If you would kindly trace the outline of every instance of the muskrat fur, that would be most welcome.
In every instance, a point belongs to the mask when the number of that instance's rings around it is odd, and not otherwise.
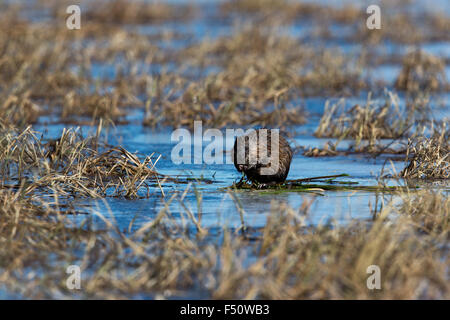
[[[232,152],[232,156],[235,167],[239,172],[243,172],[250,181],[262,184],[275,184],[284,182],[288,175],[293,154],[291,147],[285,138],[279,134],[278,130],[270,129],[260,129],[256,130],[252,130],[247,134],[236,138]],[[278,157],[271,149],[278,147]]]

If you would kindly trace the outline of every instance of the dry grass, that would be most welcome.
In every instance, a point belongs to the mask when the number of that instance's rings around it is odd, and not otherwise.
[[[347,25],[353,27],[353,33],[347,35],[334,37],[347,40],[370,44],[378,44],[384,41],[390,41],[398,43],[415,44],[422,42],[449,41],[448,29],[450,18],[443,13],[437,12],[430,13],[412,14],[406,10],[412,4],[407,1],[382,1],[381,7],[382,9],[381,30],[369,30],[363,22],[368,16],[363,5],[359,9],[350,3],[340,6],[329,6],[321,4],[283,0],[230,0],[223,3],[221,7],[223,15],[227,17],[233,14],[238,14],[246,19],[263,20],[267,23],[284,25],[304,21],[318,26],[320,31],[315,36],[319,38],[331,39],[331,25]]]
[[[148,158],[142,161],[122,148],[110,148],[101,153],[100,132],[90,138],[83,138],[73,130],[65,130],[59,139],[43,143],[30,128],[20,133],[4,127],[2,134],[0,159],[2,176],[0,195],[0,281],[10,291],[29,298],[75,298],[192,297],[194,291],[200,298],[253,299],[443,299],[449,298],[448,273],[448,253],[445,247],[449,233],[449,200],[444,193],[427,191],[399,193],[404,203],[399,207],[389,203],[369,222],[354,220],[345,225],[326,224],[312,227],[308,222],[313,202],[305,199],[300,207],[294,208],[276,202],[272,203],[265,226],[261,229],[209,230],[202,225],[201,213],[184,205],[179,218],[175,218],[170,209],[170,202],[179,201],[182,205],[188,189],[166,195],[164,206],[148,223],[125,230],[99,212],[82,220],[73,220],[66,213],[79,213],[83,208],[74,204],[72,196],[98,197],[108,195],[103,191],[112,186],[116,195],[135,197],[139,195],[139,184],[157,180],[152,160]],[[66,267],[73,264],[80,265],[83,272],[82,290],[74,292],[66,288]],[[382,290],[372,292],[366,288],[367,266],[377,264],[382,272]],[[247,215],[242,211],[243,227]],[[94,218],[104,223],[92,223]]]
[[[157,184],[165,178],[158,174],[154,167],[159,158],[152,154],[141,160],[135,155],[120,147],[112,147],[106,148],[99,143],[98,138],[101,128],[99,127],[97,136],[83,138],[77,129],[63,130],[61,137],[46,143],[29,127],[22,132],[9,129],[3,129],[0,138],[0,158],[2,177],[2,186],[9,188],[22,188],[25,194],[43,193],[64,195],[66,197],[97,197],[112,196],[130,198],[149,196],[150,190],[150,185]]]
[[[402,69],[395,82],[395,86],[398,90],[413,91],[430,91],[442,90],[446,85],[445,64],[443,60],[430,54],[424,52],[420,50],[417,50],[408,54],[404,57]]]
[[[429,95],[421,93],[405,97],[405,105],[400,107],[399,98],[396,94],[385,89],[384,104],[381,99],[373,99],[370,92],[364,107],[357,104],[350,108],[347,107],[345,99],[341,99],[333,104],[326,102],[325,109],[315,133],[317,137],[338,138],[334,143],[328,142],[324,148],[317,148],[304,150],[304,156],[323,156],[344,155],[356,153],[370,154],[375,157],[384,154],[407,154],[407,138],[414,139],[423,136],[421,132],[430,126],[435,135],[449,136],[445,129],[446,120],[437,121],[445,126],[441,131],[434,126],[433,113]],[[344,139],[355,140],[346,150],[338,150],[338,144]],[[392,139],[387,143],[382,143],[379,139]]]
[[[75,32],[49,24],[33,23],[22,19],[13,13],[13,8],[1,13],[0,31],[0,110],[3,122],[23,126],[33,123],[42,115],[50,113],[59,116],[60,122],[73,122],[86,116],[98,122],[101,118],[118,122],[126,112],[127,108],[139,106],[143,109],[144,103],[138,96],[152,79],[145,72],[136,75],[136,70],[143,60],[157,63],[166,59],[153,44],[153,39],[149,39],[144,36],[114,28],[102,28],[96,23],[86,23],[81,30]],[[94,71],[100,60],[102,64],[111,64],[111,69],[116,79],[101,78]]]
[[[327,298],[358,298],[362,299],[373,298],[424,298],[425,290],[418,290],[419,282],[425,282],[429,293],[436,298],[448,295],[448,286],[443,284],[446,277],[444,263],[434,264],[432,256],[440,250],[426,249],[428,242],[416,242],[415,228],[406,220],[401,220],[404,225],[387,223],[385,215],[388,209],[379,217],[373,225],[367,228],[357,223],[347,227],[332,229],[326,226],[311,230],[302,224],[306,212],[283,207],[274,208],[262,233],[262,243],[258,245],[260,257],[264,261],[259,261],[247,268],[232,269],[223,275],[222,280],[229,279],[226,286],[219,287],[216,297],[225,298],[236,297],[230,292],[238,292],[243,297],[258,297],[257,292],[262,293],[262,298],[287,298],[293,299],[312,298],[316,299]],[[366,267],[372,264],[378,264],[385,277],[382,284],[383,290],[379,292],[370,292],[365,285]],[[431,268],[426,272],[417,259]],[[415,261],[412,265],[404,265],[405,261]],[[255,292],[255,296],[249,294]]]
[[[390,92],[386,92],[384,104],[372,98],[370,93],[364,106],[356,105],[349,109],[345,106],[345,100],[343,99],[332,105],[327,101],[324,113],[315,132],[315,136],[320,137],[349,138],[355,139],[357,146],[363,140],[367,140],[373,145],[378,139],[385,138],[398,138],[403,136],[411,124],[411,118],[403,113],[398,104],[398,97]]]
[[[177,6],[171,5],[161,2],[147,2],[135,1],[131,2],[122,0],[116,0],[112,1],[99,1],[88,9],[87,16],[88,20],[105,23],[129,23],[133,24],[146,23],[158,23],[162,21],[178,21],[188,19],[193,13],[188,6]]]
[[[362,76],[368,62],[364,55],[348,55],[335,49],[306,46],[297,37],[280,34],[277,28],[300,18],[322,24],[325,19],[343,24],[356,24],[364,13],[352,7],[334,10],[323,6],[285,1],[229,1],[222,5],[222,18],[230,17],[238,11],[249,18],[246,25],[237,25],[229,35],[191,42],[188,47],[176,48],[163,45],[179,36],[171,32],[144,36],[124,26],[145,23],[155,24],[195,17],[193,7],[154,3],[113,1],[112,11],[101,9],[105,1],[85,1],[87,16],[80,31],[74,32],[56,26],[64,16],[65,2],[41,0],[52,13],[48,24],[21,18],[21,4],[0,4],[0,284],[26,298],[77,298],[192,297],[195,292],[200,298],[335,299],[450,299],[448,266],[449,202],[447,191],[399,192],[403,205],[388,204],[370,221],[351,220],[347,225],[328,224],[313,226],[307,221],[313,207],[307,198],[297,209],[275,201],[267,211],[267,222],[262,229],[210,230],[203,226],[200,210],[190,210],[183,202],[190,189],[162,194],[165,182],[180,182],[158,173],[155,167],[159,157],[133,154],[121,147],[105,145],[101,140],[101,123],[123,121],[129,108],[140,108],[145,114],[144,125],[192,126],[193,120],[203,120],[206,126],[255,125],[286,127],[307,121],[304,109],[297,101],[309,96],[343,96],[371,88]],[[366,152],[380,152],[379,139],[407,137],[410,125],[418,125],[417,112],[426,110],[426,103],[413,102],[406,112],[400,111],[394,94],[388,93],[383,104],[369,97],[365,106],[353,106],[348,114],[343,102],[327,108],[315,135],[324,137],[351,138]],[[87,212],[77,201],[81,198],[123,197],[133,199],[164,194],[162,207],[147,224],[125,230],[99,213],[73,219],[73,215]],[[439,135],[409,143],[408,166],[402,173],[407,178],[449,178],[449,137],[444,128]],[[403,43],[448,39],[448,18],[433,16],[427,17],[428,32],[420,32],[411,18],[401,15],[385,17],[397,26],[368,34],[366,29],[357,31],[349,39],[376,44],[387,39]],[[403,70],[397,81],[399,90],[441,90],[443,61],[422,53],[406,56]],[[100,123],[97,134],[86,138],[77,129],[65,129],[57,140],[46,141],[29,125],[49,114],[58,116],[57,122],[79,123],[85,118]],[[79,263],[83,271],[82,290],[76,292],[66,289],[66,266]],[[367,266],[377,264],[382,271],[382,291],[371,291],[366,288]],[[309,150],[311,156],[340,154],[335,143],[324,150]],[[95,74],[95,66],[109,65],[115,76],[102,78]],[[331,39],[329,25],[323,24],[312,37]],[[175,216],[170,210],[170,203],[179,201],[183,210]]]
[[[406,157],[407,166],[405,168],[400,174],[402,177],[414,179],[450,179],[450,153],[449,132],[444,128],[437,134],[436,134],[430,138],[422,137],[418,137],[409,141]]]
[[[303,150],[303,155],[307,157],[318,157],[331,156],[335,156],[343,153],[338,150],[337,149],[337,143],[332,144],[329,140],[324,146],[323,148],[319,148],[315,147],[315,148],[310,147],[307,149]]]
[[[144,125],[191,126],[194,120],[203,120],[207,126],[223,127],[229,125],[286,126],[305,123],[307,116],[299,102],[304,97],[320,95],[341,96],[356,94],[361,90],[370,89],[371,81],[361,77],[369,61],[365,48],[360,54],[349,55],[333,48],[306,45],[295,36],[280,33],[279,26],[287,21],[279,14],[269,19],[251,19],[236,25],[229,35],[192,41],[190,45],[179,48],[163,45],[180,37],[189,39],[189,34],[178,35],[171,31],[148,35],[138,34],[135,29],[121,26],[142,15],[136,22],[145,21],[157,23],[177,18],[177,14],[185,16],[183,8],[191,12],[194,8],[160,3],[133,2],[127,6],[123,0],[113,2],[114,14],[108,18],[109,10],[102,10],[95,5],[107,5],[104,1],[89,1],[86,8],[89,17],[84,20],[82,29],[75,32],[55,25],[62,17],[57,14],[51,16],[51,23],[40,23],[26,20],[18,14],[19,6],[5,5],[0,22],[0,112],[6,116],[4,121],[16,126],[24,126],[38,121],[40,116],[48,114],[58,115],[57,122],[74,123],[89,120],[96,122],[101,119],[118,123],[126,121],[127,111],[135,107],[145,113]],[[419,80],[424,82],[426,87],[434,90],[442,81],[442,62],[422,58],[405,64],[405,69],[397,82],[412,89]],[[328,14],[341,23],[350,23],[359,19],[360,12],[353,8],[332,9],[317,5],[276,1],[277,12],[318,19]],[[234,12],[236,6],[248,13],[271,10],[272,2],[238,1],[223,4],[223,12]],[[44,1],[45,7],[57,12],[66,7],[64,2]],[[96,70],[99,66],[108,69],[112,76],[100,77]],[[392,134],[376,128],[372,134]],[[159,15],[162,21],[152,19],[151,14]],[[320,32],[311,36],[319,38]]]
[[[350,24],[354,23],[365,16],[364,11],[355,7],[351,4],[346,4],[341,7],[332,7],[319,4],[304,2],[300,2],[281,0],[231,0],[224,2],[221,6],[222,12],[225,16],[233,13],[262,16],[266,19],[276,18],[282,23],[291,23],[300,19],[307,19],[313,21],[313,19],[319,19],[328,23],[331,22]]]
[[[84,21],[88,23],[115,24],[155,24],[170,21],[177,21],[190,19],[194,13],[190,5],[175,5],[169,4],[159,1],[149,1],[135,0],[131,1],[121,0],[99,0],[93,1],[87,0],[83,0],[78,2],[82,9]],[[53,16],[57,18],[66,18],[65,11],[68,5],[73,4],[69,1],[53,0],[40,0],[43,6],[49,8],[52,12]]]
[[[340,92],[346,88],[356,91],[365,87],[365,83],[361,79],[361,69],[359,65],[355,65],[345,55],[325,49],[313,49],[303,45],[290,36],[281,36],[274,30],[268,30],[251,25],[240,28],[233,35],[220,37],[214,40],[207,39],[178,53],[185,69],[200,70],[192,76],[182,74],[174,75],[162,74],[157,83],[157,90],[150,96],[151,100],[144,123],[151,126],[161,122],[168,125],[176,124],[191,126],[194,120],[201,120],[208,125],[219,127],[230,125],[267,125],[281,127],[305,123],[306,115],[301,105],[291,102],[305,96]],[[203,77],[198,75],[209,67],[217,70]]]
[[[443,241],[448,241],[450,234],[449,235],[450,211],[450,199],[447,194],[437,191],[430,191],[421,192],[418,194],[408,194],[402,196],[404,201],[400,210],[400,213],[408,216],[417,224],[417,228],[422,232],[435,236]]]
[[[133,233],[121,231],[112,221],[104,220],[106,224],[102,230],[94,231],[87,222],[83,231],[71,223],[67,216],[56,215],[49,210],[46,204],[34,204],[12,192],[1,191],[0,238],[0,280],[12,291],[27,297],[40,298],[68,297],[91,298],[131,298],[136,295],[150,297],[190,297],[193,289],[201,298],[329,299],[449,299],[448,274],[448,255],[442,245],[448,241],[449,211],[448,197],[427,192],[405,197],[403,208],[388,206],[369,224],[355,221],[346,226],[329,226],[308,227],[306,223],[312,202],[305,201],[301,208],[291,208],[279,203],[273,203],[265,227],[253,234],[246,231],[243,235],[224,229],[217,236],[202,228],[195,232],[187,225],[173,219],[166,207],[154,219]],[[79,264],[83,271],[82,290],[74,292],[65,288],[65,268],[72,264]],[[371,291],[366,288],[367,266],[377,264],[381,268],[382,289]],[[399,213],[396,222],[390,221],[390,215]],[[411,205],[420,196],[420,207]],[[183,212],[187,219],[196,215]],[[23,273],[25,268],[36,272]],[[174,199],[179,199],[180,195],[173,195]]]

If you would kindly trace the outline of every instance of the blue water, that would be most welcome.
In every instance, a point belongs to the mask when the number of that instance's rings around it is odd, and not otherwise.
[[[187,209],[198,219],[201,215],[202,226],[211,230],[223,228],[239,228],[242,224],[240,212],[244,212],[244,222],[247,227],[259,228],[265,225],[267,215],[281,204],[286,204],[297,210],[306,201],[314,201],[305,223],[316,225],[331,221],[344,225],[353,219],[370,220],[375,209],[379,209],[380,205],[396,198],[390,195],[363,191],[287,192],[278,194],[262,191],[241,191],[234,194],[238,202],[224,189],[241,177],[232,164],[174,164],[171,160],[171,152],[176,143],[171,140],[172,128],[151,129],[142,126],[143,110],[130,109],[126,117],[130,124],[106,128],[109,144],[119,144],[131,152],[136,152],[142,158],[153,153],[161,156],[155,168],[162,174],[201,177],[213,180],[212,184],[200,183],[183,184],[165,183],[161,189],[153,187],[149,198],[131,200],[116,198],[94,199],[79,199],[76,203],[81,212],[89,213],[99,229],[104,226],[99,214],[112,221],[122,230],[135,230],[153,220],[171,198],[175,195],[167,210],[171,216],[192,225],[187,217]],[[398,172],[405,166],[403,161],[389,162],[386,156],[374,159],[366,155],[354,155],[333,157],[309,158],[297,153],[294,157],[288,179],[295,179],[345,173],[351,176],[343,180],[355,182],[359,185],[377,185],[379,175]],[[202,5],[203,11],[199,18],[186,22],[170,22],[159,25],[130,25],[123,27],[150,37],[156,34],[176,34],[181,36],[164,38],[154,43],[162,48],[177,50],[201,41],[229,35],[236,27],[233,20],[214,20],[217,1],[197,0]],[[330,30],[340,39],[333,41],[312,37],[311,33],[316,27],[307,21],[298,21],[280,28],[279,32],[296,38],[304,45],[331,48],[349,55],[358,56],[365,48],[361,44],[344,40],[351,32],[348,26],[331,25]],[[320,147],[332,139],[318,139],[313,136],[327,100],[337,101],[340,97],[307,97],[298,102],[309,114],[307,124],[292,128],[290,141],[293,146]],[[391,88],[401,68],[398,62],[389,62],[363,71],[363,76],[373,81],[382,81],[386,87]],[[41,118],[33,129],[43,133],[46,139],[59,137],[66,124],[53,124],[59,119],[56,115]],[[114,80],[121,62],[117,60],[110,62],[97,62],[92,65],[91,76],[98,79]],[[433,117],[440,120],[450,118],[450,95],[447,93],[432,97]],[[450,13],[450,1],[414,1],[410,8],[415,12],[426,10]],[[413,48],[406,45],[386,42],[373,48],[379,54],[400,57]],[[433,42],[420,45],[425,51],[446,59],[450,60],[450,42]],[[164,65],[141,63],[139,67],[140,71],[151,74],[177,71],[177,65],[170,62]],[[49,13],[44,10],[23,13],[25,17],[45,23]],[[347,105],[365,102],[367,91],[357,96],[347,97]],[[86,219],[86,215],[73,215],[68,218],[79,223]],[[358,5],[372,4],[380,1],[344,1]],[[82,126],[83,135],[95,132],[95,127]],[[318,1],[337,6],[342,5],[342,1]],[[403,184],[399,181],[386,180],[389,185]],[[341,141],[340,148],[348,146],[351,141]],[[204,72],[218,72],[213,65]],[[449,82],[450,66],[446,66],[446,75]],[[405,104],[404,96],[400,95],[400,106]],[[186,3],[186,0],[172,0],[169,2]],[[5,295],[0,288],[0,299],[11,295]],[[72,72],[80,72],[75,64]],[[201,206],[197,206],[199,194],[201,198]],[[187,188],[186,196],[180,199]]]

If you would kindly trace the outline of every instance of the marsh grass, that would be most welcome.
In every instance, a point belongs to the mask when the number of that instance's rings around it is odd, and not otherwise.
[[[286,127],[308,121],[307,114],[297,101],[310,96],[344,96],[371,89],[361,74],[370,62],[364,55],[349,55],[335,49],[304,45],[298,37],[280,34],[278,27],[300,18],[323,22],[323,18],[343,24],[359,23],[362,12],[352,7],[338,9],[288,1],[226,1],[217,18],[229,18],[239,10],[248,23],[238,24],[229,34],[211,39],[190,40],[180,48],[166,45],[172,41],[191,39],[189,33],[138,34],[129,26],[142,23],[161,24],[195,17],[197,8],[159,3],[114,1],[112,12],[94,7],[107,1],[89,1],[82,29],[74,33],[60,27],[67,2],[42,0],[35,5],[37,9],[48,8],[51,13],[48,24],[23,18],[24,3],[0,4],[0,285],[24,298],[192,298],[195,293],[199,298],[248,299],[448,299],[450,295],[448,267],[449,192],[353,185],[330,180],[297,182],[293,189],[320,194],[325,190],[353,191],[360,190],[400,196],[403,204],[385,203],[370,221],[350,220],[346,225],[330,221],[315,225],[308,220],[314,208],[314,201],[304,197],[301,206],[293,208],[275,200],[266,212],[267,220],[263,228],[246,228],[247,215],[242,208],[239,212],[243,228],[233,229],[223,226],[209,230],[202,219],[202,195],[195,186],[202,179],[169,177],[158,173],[155,167],[160,158],[155,153],[147,156],[132,153],[119,146],[110,146],[101,139],[101,124],[122,121],[131,107],[145,111],[144,125],[191,126],[194,120],[203,120],[206,126],[255,125]],[[365,106],[355,106],[348,115],[341,105],[329,106],[317,132],[318,136],[354,139],[363,152],[380,151],[378,140],[382,138],[412,138],[407,129],[417,124],[417,112],[423,104],[414,104],[408,113],[399,112],[393,93],[388,93],[384,104],[369,98]],[[95,212],[76,203],[82,198],[101,200],[108,196],[132,199],[153,196],[161,199],[162,207],[142,225],[124,228],[103,212]],[[422,33],[409,17],[385,17],[397,26],[368,34],[366,28],[348,36],[348,40],[376,44],[388,39],[402,43],[448,39],[448,18],[431,16],[425,20],[432,32]],[[448,177],[448,136],[446,132],[442,138],[435,136],[409,145],[407,177]],[[442,61],[421,54],[420,59],[408,56],[398,81],[400,90],[435,90],[441,84]],[[50,114],[58,116],[57,122],[80,123],[84,117],[100,125],[96,134],[86,137],[77,129],[65,129],[57,139],[47,141],[29,125]],[[80,264],[82,271],[82,290],[76,293],[66,288],[66,266]],[[382,271],[382,290],[367,290],[367,266],[377,264]],[[313,38],[334,39],[328,24],[314,29]],[[113,76],[100,77],[94,73],[98,64],[112,66]],[[164,192],[166,182],[186,184],[185,191]],[[197,209],[191,209],[183,202],[190,191],[197,197]],[[170,203],[181,203],[181,212],[171,212]],[[340,153],[335,144],[326,153]],[[240,193],[228,190],[238,203]],[[363,140],[369,141],[370,149],[364,149]],[[376,53],[373,61],[383,61]]]
[[[381,30],[369,30],[362,21],[368,18],[364,8],[348,3],[341,6],[327,6],[322,4],[307,2],[299,2],[284,0],[230,0],[224,2],[221,7],[223,15],[227,17],[236,13],[248,19],[271,21],[269,23],[288,24],[300,21],[307,21],[312,24],[320,24],[325,32],[318,32],[315,36],[327,39],[334,37],[328,28],[332,25],[342,25],[351,26],[355,32],[349,35],[333,35],[336,38],[370,44],[378,44],[384,41],[389,41],[398,43],[415,44],[423,42],[448,41],[449,37],[447,30],[450,23],[450,18],[445,14],[440,12],[412,14],[404,9],[411,4],[406,1],[382,1],[383,15]]]
[[[0,143],[0,157],[2,176],[2,185],[10,187],[23,187],[23,192],[32,194],[38,192],[59,194],[72,197],[98,197],[111,196],[131,198],[149,196],[150,186],[158,183],[165,178],[156,171],[155,166],[159,158],[152,154],[141,160],[135,155],[120,147],[107,147],[100,143],[98,139],[101,129],[100,125],[96,136],[83,138],[79,129],[64,129],[60,138],[46,142],[41,139],[30,127],[21,132],[16,130],[6,129],[2,132]],[[143,194],[141,188],[148,192]]]
[[[306,45],[295,36],[281,32],[280,25],[288,21],[278,14],[270,18],[246,20],[235,25],[228,34],[216,37],[191,40],[192,36],[188,32],[177,34],[171,31],[147,35],[140,34],[131,25],[145,21],[160,25],[168,21],[179,20],[179,16],[191,18],[191,13],[200,8],[160,3],[116,0],[111,3],[99,0],[84,3],[88,18],[84,20],[83,28],[75,32],[53,25],[63,18],[58,12],[66,8],[65,2],[43,1],[36,4],[53,12],[50,23],[40,23],[25,19],[18,12],[27,6],[5,4],[1,14],[0,31],[0,107],[6,115],[5,120],[14,126],[23,126],[38,121],[41,115],[58,115],[57,121],[74,124],[84,122],[86,117],[94,123],[102,120],[119,123],[125,122],[128,111],[133,108],[146,113],[142,123],[147,126],[191,126],[194,120],[203,120],[207,126],[220,127],[235,125],[287,126],[305,123],[309,118],[300,102],[305,97],[321,95],[332,96],[344,96],[371,89],[371,81],[362,77],[364,69],[384,57],[376,54],[369,59],[364,48],[361,53],[348,54],[333,48]],[[285,2],[232,2],[223,4],[223,13],[245,8],[243,15],[269,10],[276,3],[277,12],[316,19],[329,15],[336,21],[345,24],[357,21],[361,12],[353,8],[332,9],[321,5]],[[404,68],[397,82],[412,89],[417,81],[425,80],[425,87],[434,90],[436,82],[446,91],[446,86],[442,85],[442,61],[421,52],[420,59],[405,58]],[[387,132],[385,124],[376,123],[382,127],[371,130],[370,135],[394,135],[398,132]],[[97,67],[109,67],[111,75],[99,76]],[[180,39],[187,42],[180,47],[167,45]],[[372,120],[373,114],[366,114],[363,119]],[[112,6],[112,10],[101,10],[105,5]]]
[[[138,88],[146,87],[149,76],[135,74],[139,58],[156,63],[160,57],[157,46],[152,45],[153,41],[132,32],[126,32],[117,28],[101,28],[93,23],[88,23],[77,33],[48,24],[35,23],[24,20],[8,10],[2,13],[0,39],[0,51],[2,55],[0,61],[0,111],[5,115],[2,120],[14,126],[20,125],[24,127],[28,124],[36,122],[41,115],[58,115],[61,122],[74,121],[87,116],[98,122],[102,118],[106,120],[118,121],[126,114],[127,108],[139,106],[143,108],[144,102],[137,97],[141,92]],[[117,75],[116,79],[102,78],[95,74],[95,67],[99,62],[112,64],[122,62],[114,71]],[[103,40],[107,36],[107,41]]]
[[[432,114],[432,108],[430,104],[430,97],[426,94],[418,94],[405,97],[405,105],[401,106],[398,95],[385,89],[384,98],[372,98],[372,94],[369,92],[365,105],[357,104],[350,108],[343,97],[332,105],[328,99],[325,105],[325,109],[318,126],[314,133],[316,137],[337,138],[335,142],[329,142],[322,148],[303,148],[303,154],[310,157],[344,155],[359,153],[366,154],[376,157],[385,154],[401,155],[407,153],[407,138],[413,139],[422,136],[423,129],[435,126]],[[353,143],[346,149],[337,149],[342,140],[349,140]],[[445,125],[446,119],[437,122]],[[389,139],[391,142],[381,142],[382,139]]]
[[[175,5],[157,1],[151,1],[135,0],[131,1],[119,0],[98,0],[94,1],[82,0],[77,2],[81,7],[84,14],[85,21],[89,23],[114,24],[158,24],[169,21],[177,21],[191,19],[194,12],[190,5]],[[72,2],[65,0],[39,0],[37,6],[47,8],[50,10],[54,18],[66,18],[66,9]]]
[[[399,213],[409,216],[414,222],[416,222],[421,231],[426,233],[435,235],[444,241],[448,241],[449,237],[450,209],[450,198],[444,193],[437,191],[430,190],[422,192],[415,195],[408,194],[402,195],[403,200],[404,200]]]
[[[231,35],[222,36],[215,39],[207,39],[181,50],[176,54],[183,62],[181,69],[198,70],[200,75],[206,68],[214,68],[214,72],[207,72],[205,76],[196,76],[182,73],[169,75],[162,74],[158,82],[158,88],[150,98],[144,124],[151,126],[161,122],[167,125],[179,124],[191,127],[193,120],[201,120],[209,126],[222,127],[229,125],[255,125],[285,127],[290,125],[303,124],[307,119],[307,115],[299,101],[302,97],[328,93],[332,94],[348,88],[355,91],[365,88],[365,84],[361,77],[362,68],[360,64],[351,63],[351,59],[339,52],[313,48],[303,45],[293,37],[286,35],[280,35],[276,29],[252,24],[239,26]]]
[[[87,19],[93,21],[104,23],[126,23],[130,24],[149,23],[159,23],[167,21],[175,21],[186,20],[192,17],[193,12],[189,6],[185,5],[172,5],[161,2],[153,2],[135,1],[131,2],[122,0],[114,0],[112,1],[97,1],[96,5],[89,6],[87,13]]]
[[[119,189],[127,191],[126,195],[134,197],[138,194],[136,185],[149,177],[156,181],[155,161],[140,159],[121,148],[109,148],[101,152],[100,132],[89,138],[83,138],[77,131],[65,130],[59,139],[42,143],[35,132],[29,128],[22,132],[4,131],[1,139],[2,186],[0,193],[0,282],[10,291],[29,298],[132,298],[137,296],[153,298],[192,297],[193,291],[202,298],[329,299],[333,298],[384,299],[388,298],[409,299],[434,298],[444,299],[449,297],[446,243],[449,231],[448,198],[444,193],[393,188],[359,187],[364,191],[397,194],[403,199],[401,207],[389,202],[369,221],[350,220],[348,224],[338,225],[330,221],[316,226],[307,222],[314,201],[305,199],[300,207],[293,208],[279,202],[272,202],[265,226],[259,229],[247,228],[229,229],[225,226],[211,230],[203,226],[201,212],[182,204],[179,218],[175,218],[169,207],[173,201],[182,203],[191,185],[183,192],[174,191],[162,198],[163,205],[151,220],[141,225],[124,229],[105,213],[94,211],[84,219],[73,218],[83,207],[74,207],[68,193],[94,198],[103,196],[104,187],[96,187],[93,181],[103,186],[120,182]],[[358,190],[358,186],[339,184],[330,176],[294,182],[305,191],[333,190],[350,191]],[[66,266],[80,264],[83,273],[82,290],[75,293],[66,288]],[[377,264],[382,271],[382,291],[373,292],[366,288],[367,266]],[[246,213],[242,209],[241,218],[245,227]],[[203,197],[196,191],[200,209]],[[30,180],[29,172],[42,178]],[[21,181],[11,186],[6,183],[10,180]],[[42,191],[43,186],[52,189],[51,193]],[[238,202],[239,193],[231,191]]]
[[[314,227],[308,226],[307,221],[313,202],[306,200],[300,208],[291,208],[282,203],[273,202],[265,227],[257,230],[248,229],[241,235],[225,227],[218,235],[205,229],[197,233],[188,226],[173,218],[165,206],[152,221],[133,232],[122,232],[116,225],[99,214],[105,225],[101,230],[94,231],[87,222],[82,230],[73,224],[67,216],[59,215],[15,195],[10,191],[2,190],[0,194],[1,207],[0,222],[0,280],[10,290],[27,297],[40,298],[64,297],[79,298],[130,298],[136,295],[165,298],[190,296],[192,288],[203,298],[327,299],[334,298],[382,299],[391,298],[403,299],[448,298],[449,292],[447,270],[448,256],[441,244],[448,240],[448,198],[427,191],[411,197],[404,193],[406,204],[399,208],[387,204],[371,223],[353,222],[344,226],[337,226],[330,223]],[[83,271],[82,289],[74,294],[65,287],[65,268],[72,264],[79,264]],[[382,290],[374,291],[366,289],[367,266],[377,264],[382,272]],[[416,196],[420,198],[420,207],[412,206]],[[395,222],[391,221],[391,214],[399,214]],[[191,215],[183,213],[188,220]],[[31,274],[25,270],[35,269]],[[179,200],[180,195],[171,197]]]
[[[445,62],[441,59],[421,50],[416,50],[406,55],[403,60],[402,69],[395,82],[395,89],[409,91],[433,91],[442,90],[447,84],[445,72]]]
[[[398,104],[398,97],[391,92],[387,92],[385,96],[384,103],[373,99],[371,94],[369,94],[365,105],[360,107],[359,103],[348,109],[344,99],[342,99],[332,105],[328,100],[325,106],[325,110],[318,127],[315,132],[315,136],[320,137],[328,137],[344,139],[349,138],[354,139],[357,146],[364,140],[368,140],[370,144],[374,145],[378,139],[385,138],[398,138],[404,135],[412,122],[410,118],[401,110]]]
[[[309,157],[321,157],[336,156],[340,154],[341,154],[345,153],[337,149],[337,147],[339,143],[339,141],[338,140],[335,144],[329,141],[324,144],[323,148],[313,147],[315,148],[311,147],[307,148],[303,146],[300,146],[298,150],[301,151],[304,156]]]
[[[445,127],[440,129],[440,133],[436,134],[429,138],[423,137],[418,137],[409,141],[407,152],[405,160],[407,164],[404,170],[400,174],[402,177],[414,179],[450,179],[450,147],[448,131],[445,131]]]

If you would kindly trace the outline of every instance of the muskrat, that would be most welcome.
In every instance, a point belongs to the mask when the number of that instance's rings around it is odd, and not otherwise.
[[[289,171],[293,154],[292,150],[287,141],[284,137],[280,135],[278,130],[268,129],[259,129],[257,130],[252,130],[247,134],[236,138],[232,152],[232,156],[235,167],[239,172],[243,172],[250,181],[265,185],[281,183],[285,181]],[[272,152],[278,150],[278,152]]]

